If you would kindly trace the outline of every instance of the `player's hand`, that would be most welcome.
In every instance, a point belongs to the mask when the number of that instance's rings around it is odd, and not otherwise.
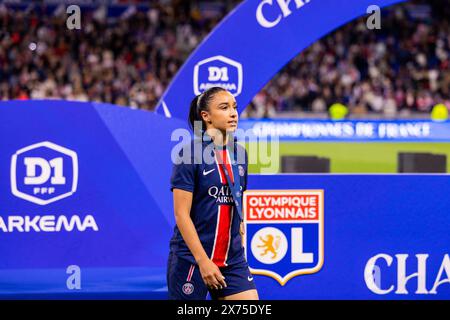
[[[204,282],[208,288],[217,289],[221,289],[227,287],[225,280],[225,278],[220,271],[216,264],[214,264],[210,259],[206,259],[198,263],[201,275]]]

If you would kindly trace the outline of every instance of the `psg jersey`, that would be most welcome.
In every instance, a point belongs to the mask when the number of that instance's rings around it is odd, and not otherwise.
[[[230,179],[232,183],[239,178],[241,195],[246,189],[247,183],[247,156],[245,148],[233,141],[225,147],[214,147],[211,141],[204,141],[197,139],[191,142],[189,150],[182,148],[179,155],[183,162],[174,164],[171,180],[171,191],[175,188],[185,190],[193,193],[192,205],[190,215],[201,242],[208,256],[217,266],[222,267],[241,263],[245,260],[240,231],[240,225],[241,219],[234,205],[232,191],[228,185],[224,169],[224,165],[230,175]],[[179,228],[175,226],[174,233],[170,242],[170,250],[179,257],[188,260],[193,264],[197,263],[182,237]],[[239,175],[234,174],[230,164],[234,162],[238,169]],[[209,161],[204,159],[209,155]]]

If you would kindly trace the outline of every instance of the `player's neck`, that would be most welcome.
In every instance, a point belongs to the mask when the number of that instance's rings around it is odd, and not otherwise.
[[[218,146],[222,147],[228,144],[229,138],[229,136],[227,132],[226,131],[224,132],[215,128],[209,128],[206,132],[211,138],[213,142],[216,146]]]

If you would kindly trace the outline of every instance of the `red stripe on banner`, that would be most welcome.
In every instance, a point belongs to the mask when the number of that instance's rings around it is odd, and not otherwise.
[[[230,233],[232,217],[232,206],[228,205],[219,205],[216,232],[213,250],[211,259],[217,266],[222,267],[227,265],[226,262],[228,252],[230,243]]]

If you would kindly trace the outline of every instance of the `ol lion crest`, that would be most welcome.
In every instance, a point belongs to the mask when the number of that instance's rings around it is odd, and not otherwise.
[[[244,245],[247,259],[252,273],[271,277],[277,280],[282,286],[295,276],[316,273],[322,268],[324,261],[324,190],[247,190],[244,195],[244,218],[245,222]]]

